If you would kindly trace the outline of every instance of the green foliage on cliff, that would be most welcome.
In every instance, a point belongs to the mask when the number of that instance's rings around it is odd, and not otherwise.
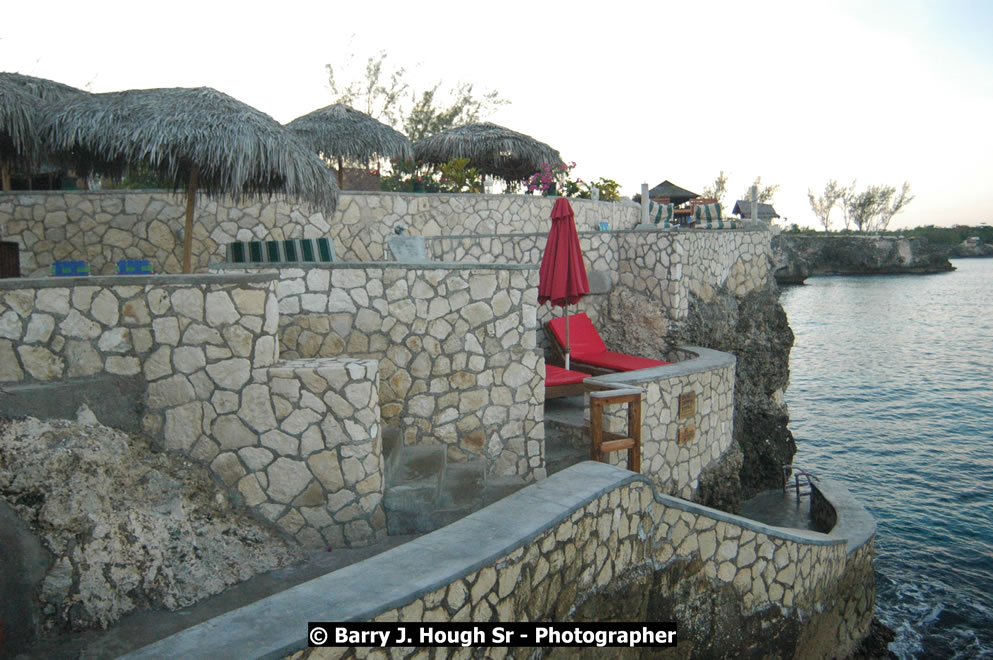
[[[976,226],[959,225],[952,227],[939,227],[932,225],[925,226],[902,230],[896,233],[901,236],[925,238],[934,245],[957,245],[972,237],[979,237],[982,243],[993,244],[993,226],[984,225]]]

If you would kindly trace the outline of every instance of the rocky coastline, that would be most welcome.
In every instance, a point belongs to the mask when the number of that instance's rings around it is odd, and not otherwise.
[[[947,272],[955,269],[948,259],[948,251],[923,239],[898,237],[841,235],[796,235],[780,234],[772,238],[772,245],[775,279],[780,284],[801,284],[807,277],[825,274],[864,275],[895,274],[925,274]]]

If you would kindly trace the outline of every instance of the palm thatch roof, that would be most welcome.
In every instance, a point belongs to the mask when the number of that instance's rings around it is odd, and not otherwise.
[[[478,168],[481,172],[510,182],[523,180],[540,169],[543,163],[553,165],[562,163],[558,150],[527,135],[513,131],[498,125],[486,122],[456,127],[417,141],[413,145],[415,160],[439,164],[458,158],[468,158],[470,167]]]
[[[6,164],[17,161],[29,162],[37,157],[39,150],[38,114],[41,102],[38,98],[14,86],[8,86],[0,79],[0,160]]]
[[[666,180],[649,190],[649,198],[669,198],[671,203],[678,205],[701,196],[696,193],[689,191],[674,184]]]
[[[408,137],[368,115],[343,104],[333,104],[304,115],[286,124],[307,147],[328,157],[366,161],[375,158],[397,158],[408,160],[412,158],[412,150]]]
[[[0,90],[5,91],[15,87],[43,101],[48,102],[74,96],[85,96],[89,93],[77,88],[47,79],[10,72],[0,72]]]
[[[0,72],[0,163],[3,169],[3,190],[9,190],[10,167],[14,165],[28,166],[36,164],[42,154],[41,129],[41,110],[46,103],[73,96],[88,94],[81,90],[50,80],[9,72]]]
[[[214,89],[204,87],[134,90],[90,95],[63,100],[46,108],[48,137],[53,149],[69,155],[82,172],[120,176],[130,164],[145,163],[174,182],[178,189],[195,167],[198,171],[198,190],[212,197],[229,195],[235,198],[266,197],[279,191],[305,200],[330,214],[337,204],[337,186],[327,167],[278,122],[260,111]]]
[[[190,272],[190,259],[193,213],[197,190],[211,196],[266,197],[279,192],[308,201],[319,210],[331,215],[337,205],[338,187],[329,169],[316,155],[304,147],[291,132],[269,116],[210,87],[132,90],[64,99],[45,108],[46,127],[51,148],[71,160],[80,174],[98,173],[120,176],[130,164],[143,163],[173,181],[175,188],[187,188],[187,219],[184,252],[184,272]]]

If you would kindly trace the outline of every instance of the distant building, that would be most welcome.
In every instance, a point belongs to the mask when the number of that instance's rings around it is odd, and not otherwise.
[[[660,203],[671,203],[677,206],[681,205],[692,199],[699,197],[696,193],[689,191],[674,184],[666,180],[649,190],[649,198]]]
[[[760,220],[770,221],[774,218],[780,217],[772,205],[761,202],[757,204],[757,215]],[[746,200],[737,200],[733,209],[732,213],[743,219],[751,219],[751,202]]]

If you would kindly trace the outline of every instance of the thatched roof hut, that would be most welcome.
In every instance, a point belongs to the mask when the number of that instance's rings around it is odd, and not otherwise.
[[[438,164],[458,158],[468,158],[470,167],[478,168],[481,172],[510,182],[523,180],[540,169],[544,162],[550,165],[562,163],[559,151],[531,137],[491,123],[476,123],[453,128],[415,142],[413,146],[415,160]]]
[[[408,137],[368,115],[343,104],[333,104],[304,115],[286,124],[308,148],[329,158],[337,159],[339,188],[342,184],[343,160],[369,161],[374,158],[390,158],[411,159],[413,154]]]
[[[0,72],[0,90],[6,90],[15,87],[45,102],[55,101],[74,96],[87,96],[88,92],[52,80],[11,72]]]
[[[0,79],[0,160],[5,166],[15,162],[29,162],[35,159],[39,153],[38,116],[41,100],[17,87],[7,87]]]
[[[173,181],[176,188],[187,189],[187,225],[183,272],[190,272],[189,258],[195,192],[203,192],[209,196],[266,197],[278,192],[302,199],[330,215],[337,205],[338,187],[327,166],[316,155],[302,145],[292,133],[269,116],[214,89],[202,87],[132,90],[65,99],[45,108],[46,124],[50,146],[61,154],[67,154],[81,175],[93,172],[120,176],[130,164],[143,163]]]
[[[10,72],[0,72],[0,171],[3,191],[11,190],[10,172],[13,166],[18,165],[27,167],[36,165],[42,154],[41,129],[41,110],[46,103],[73,96],[85,96],[86,92],[54,81]]]

